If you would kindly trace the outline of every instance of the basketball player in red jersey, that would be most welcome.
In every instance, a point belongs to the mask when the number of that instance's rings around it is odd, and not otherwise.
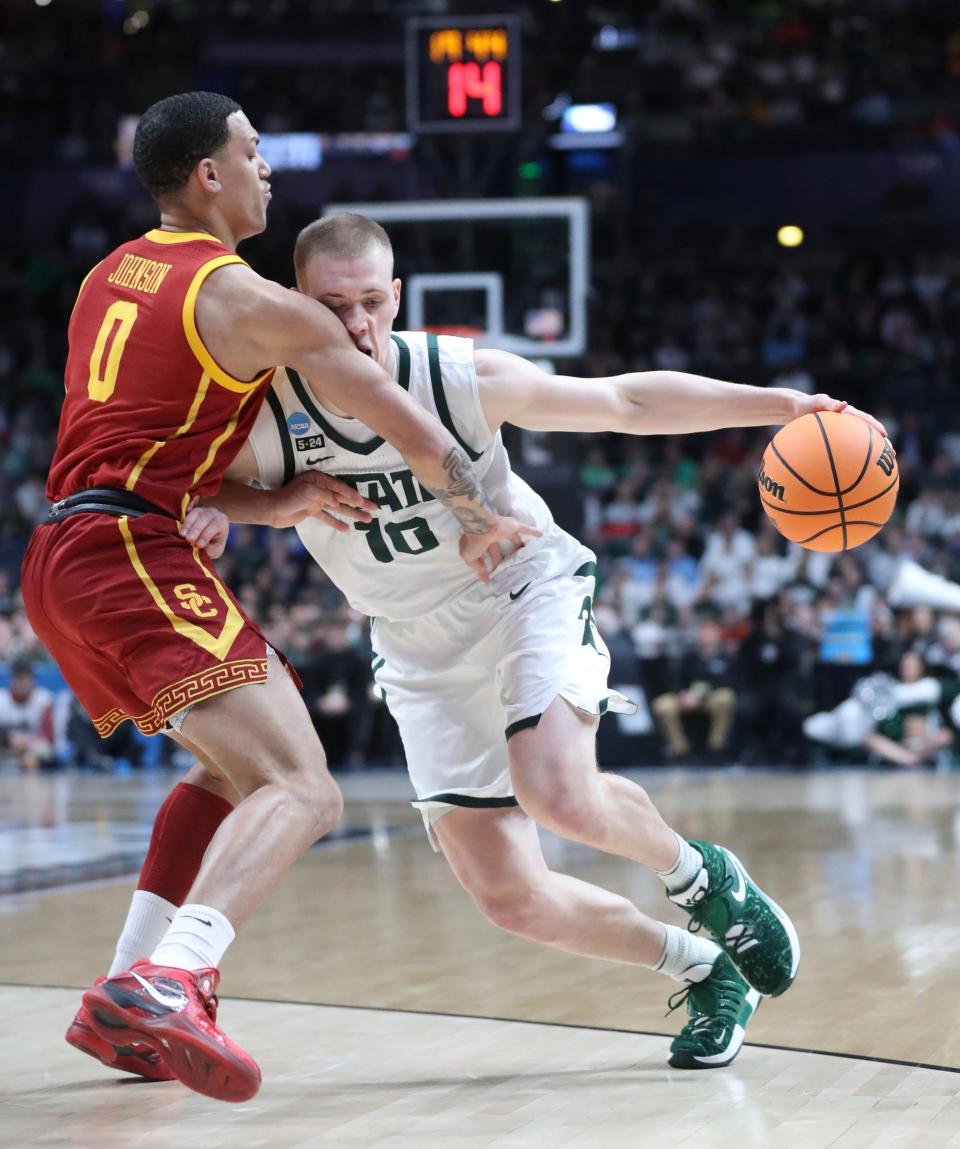
[[[164,1075],[154,1055],[161,1050],[167,1071],[200,1093],[232,1102],[251,1098],[261,1083],[257,1063],[215,1025],[218,964],[234,933],[297,856],[337,822],[343,803],[299,694],[291,678],[201,552],[180,536],[180,524],[195,499],[213,491],[251,428],[276,363],[289,363],[315,381],[321,395],[360,418],[398,448],[419,480],[450,508],[464,528],[461,554],[482,576],[484,556],[496,540],[540,533],[489,508],[463,449],[369,358],[357,351],[336,318],[321,305],[259,277],[234,253],[239,242],[265,229],[270,168],[258,153],[258,136],[236,102],[217,94],[195,92],[171,97],[148,108],[137,129],[133,155],[138,174],[160,207],[161,226],[111,252],[84,280],[70,321],[65,400],[47,492],[54,503],[47,522],[34,531],[22,568],[23,595],[31,623],[103,736],[128,719],[150,734],[167,726],[210,772],[244,796],[212,836],[195,879],[154,952],[127,973],[100,981],[84,995],[85,1020],[93,1035],[129,1051]]]

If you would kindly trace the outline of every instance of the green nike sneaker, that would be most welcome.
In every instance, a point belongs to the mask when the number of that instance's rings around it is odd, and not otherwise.
[[[726,954],[720,953],[709,975],[700,983],[690,983],[669,999],[670,1012],[686,1003],[690,1019],[671,1043],[668,1063],[671,1067],[685,1069],[707,1069],[725,1066],[733,1061],[742,1046],[746,1025],[758,1007],[761,995],[749,986]]]
[[[796,975],[800,957],[799,942],[794,926],[785,912],[752,881],[735,855],[723,847],[700,841],[690,841],[690,845],[703,856],[704,866],[686,889],[668,894],[669,899],[689,913],[693,933],[703,928],[726,952],[739,972],[754,989],[764,996],[779,996],[790,986]]]

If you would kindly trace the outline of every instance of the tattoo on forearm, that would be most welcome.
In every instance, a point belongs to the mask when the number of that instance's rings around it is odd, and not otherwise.
[[[463,449],[458,446],[451,449],[443,462],[443,468],[447,475],[447,484],[441,489],[429,488],[431,493],[456,516],[464,532],[470,534],[483,534],[492,529],[495,511],[484,492],[471,462]],[[471,500],[473,505],[454,505],[457,499]]]
[[[482,492],[478,478],[464,450],[459,447],[453,447],[444,460],[443,467],[448,476],[448,482],[445,492],[448,498],[464,497],[469,498],[482,498]]]
[[[464,533],[469,534],[482,535],[493,529],[494,525],[493,519],[483,512],[463,507],[450,507],[452,512],[458,520]],[[495,514],[491,508],[490,515]]]

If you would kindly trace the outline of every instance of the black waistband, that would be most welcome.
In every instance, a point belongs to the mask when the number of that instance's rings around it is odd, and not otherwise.
[[[128,491],[110,488],[90,488],[67,496],[50,507],[45,522],[56,523],[74,515],[82,513],[99,513],[119,517],[137,518],[147,514],[158,514],[168,518],[176,519],[171,513]]]

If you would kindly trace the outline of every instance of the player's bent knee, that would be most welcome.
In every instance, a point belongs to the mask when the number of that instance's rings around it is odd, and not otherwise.
[[[507,932],[543,943],[551,942],[555,933],[544,911],[544,901],[535,886],[520,886],[503,889],[477,891],[473,896],[478,909],[491,923]]]
[[[317,837],[322,837],[332,829],[339,821],[342,816],[344,807],[343,797],[339,788],[329,775],[323,781],[322,785],[317,787],[311,798],[311,806],[318,830]]]
[[[284,800],[291,803],[302,811],[308,811],[314,822],[315,839],[322,837],[336,825],[343,813],[343,797],[337,784],[326,770],[280,775],[269,780],[285,796]]]
[[[555,785],[548,787],[532,787],[516,786],[516,795],[521,808],[538,823],[564,836],[578,838],[591,836],[595,829],[596,813],[589,786]]]

